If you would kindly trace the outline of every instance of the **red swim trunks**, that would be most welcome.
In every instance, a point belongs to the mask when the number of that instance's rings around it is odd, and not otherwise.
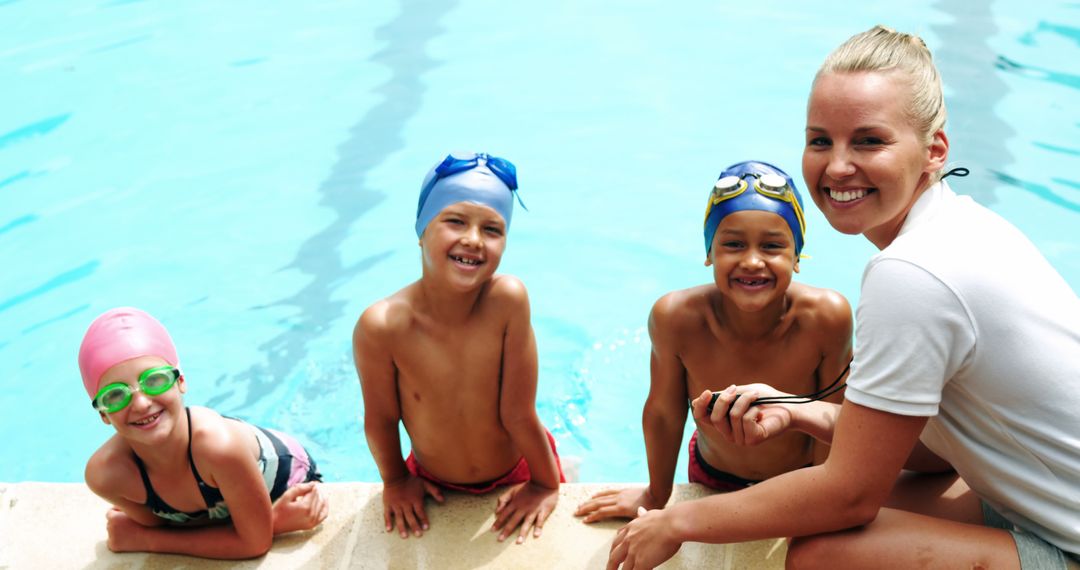
[[[500,477],[491,481],[472,484],[459,484],[442,481],[423,468],[416,460],[414,455],[411,451],[406,460],[406,467],[412,475],[421,477],[444,488],[477,495],[489,492],[500,486],[508,485],[525,482],[531,480],[531,473],[524,456],[511,471]],[[545,432],[555,458],[561,484],[566,482],[557,451],[554,438],[550,432]]]
[[[729,492],[743,489],[760,481],[744,479],[719,470],[705,462],[697,446],[698,431],[694,431],[689,443],[689,456],[688,469],[690,482],[702,484],[712,489],[723,492]]]

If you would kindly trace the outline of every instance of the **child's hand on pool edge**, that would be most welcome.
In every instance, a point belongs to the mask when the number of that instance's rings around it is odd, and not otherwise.
[[[289,489],[272,505],[273,527],[273,534],[276,535],[294,531],[305,530],[313,528],[322,522],[328,515],[329,503],[323,495],[320,487],[315,481],[297,484]]]
[[[609,489],[596,493],[587,501],[578,506],[574,516],[584,516],[583,522],[591,523],[613,518],[625,518],[632,519],[637,516],[639,508],[644,508],[648,510],[663,508],[664,504],[657,501],[647,487],[635,487],[623,489]]]
[[[407,538],[410,530],[417,537],[422,536],[423,530],[429,529],[429,522],[424,507],[425,495],[430,495],[438,502],[442,504],[445,500],[441,491],[437,486],[419,477],[410,474],[398,482],[385,483],[383,493],[385,531],[390,532],[396,527],[401,538]]]
[[[495,511],[496,519],[492,527],[492,532],[501,531],[498,537],[500,542],[506,539],[515,529],[520,528],[517,544],[523,543],[530,528],[533,528],[533,538],[540,538],[544,523],[555,507],[558,499],[558,489],[547,488],[529,481],[511,487],[499,497]]]

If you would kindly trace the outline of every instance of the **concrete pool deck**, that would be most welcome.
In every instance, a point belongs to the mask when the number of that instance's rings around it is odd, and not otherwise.
[[[266,556],[248,561],[216,561],[173,555],[133,553],[115,554],[106,549],[105,511],[108,505],[80,483],[0,483],[0,569],[51,568],[290,568],[513,569],[603,569],[613,536],[622,523],[614,522],[586,525],[572,515],[576,505],[598,490],[631,485],[587,484],[563,484],[558,507],[549,519],[541,538],[517,545],[510,539],[500,544],[488,529],[492,523],[495,494],[479,497],[448,493],[446,505],[434,505],[428,512],[432,528],[421,538],[402,539],[382,530],[381,483],[329,483],[324,486],[332,506],[327,520],[315,531],[279,536]],[[783,569],[786,545],[781,539],[728,545],[684,544],[679,553],[661,568]],[[676,485],[673,501],[684,501],[707,495],[704,488],[697,485]]]

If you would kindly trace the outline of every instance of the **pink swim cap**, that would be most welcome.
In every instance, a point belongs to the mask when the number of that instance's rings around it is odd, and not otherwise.
[[[162,324],[146,312],[130,307],[118,307],[105,312],[92,323],[85,334],[80,348],[78,360],[85,388],[90,397],[96,396],[99,380],[106,370],[121,362],[143,356],[158,356],[174,366],[178,365],[177,352],[170,336]]]

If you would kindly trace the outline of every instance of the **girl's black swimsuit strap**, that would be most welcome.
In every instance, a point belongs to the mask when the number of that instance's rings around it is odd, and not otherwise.
[[[205,483],[198,472],[193,459],[192,450],[192,429],[190,408],[185,407],[185,411],[188,419],[188,434],[189,438],[188,453],[190,468],[196,480],[200,492],[208,508],[212,508],[225,499],[218,488],[212,487]]]

